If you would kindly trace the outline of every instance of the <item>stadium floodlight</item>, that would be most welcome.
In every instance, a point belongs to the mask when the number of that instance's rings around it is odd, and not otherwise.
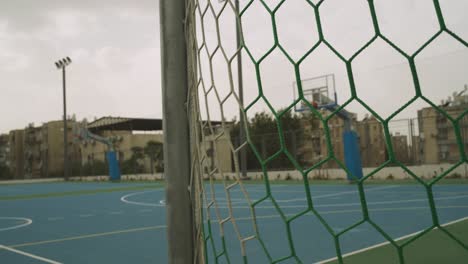
[[[72,60],[68,57],[64,58],[55,62],[56,67],[59,69],[63,69],[67,66],[71,64]]]
[[[64,176],[65,180],[68,180],[68,131],[67,120],[66,99],[66,67],[70,65],[72,61],[69,57],[65,57],[65,58],[59,60],[55,62],[55,67],[56,65],[57,69],[62,70],[63,96],[63,126],[64,148],[64,162],[63,167],[64,165]]]

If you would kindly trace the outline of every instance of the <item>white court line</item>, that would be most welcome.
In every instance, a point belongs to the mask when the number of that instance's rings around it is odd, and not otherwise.
[[[158,207],[165,207],[165,202],[164,204],[160,202],[159,204],[151,203],[140,202],[130,201],[127,199],[133,196],[151,192],[160,191],[158,190],[151,190],[149,191],[145,191],[132,193],[125,195],[120,198],[121,201],[125,203],[130,204],[145,206]],[[358,193],[357,189],[351,191],[347,191],[329,194],[326,194],[313,197],[313,199],[324,198],[344,195],[352,193]],[[397,185],[394,185],[390,186],[371,188],[366,191],[373,191],[386,189],[395,188],[399,186]],[[278,200],[275,201],[279,202],[287,202],[304,201],[306,200],[302,198],[300,199]],[[236,205],[236,202],[231,203]],[[237,208],[242,208],[240,207],[234,207]],[[255,207],[258,208],[263,208],[261,207]],[[221,207],[219,208],[223,208],[225,207]],[[219,201],[221,200],[216,200]]]
[[[45,258],[35,255],[22,251],[15,249],[2,245],[0,245],[0,248],[2,248],[8,251],[12,252],[25,256],[48,263],[53,264],[62,264],[62,263],[49,259]]]
[[[159,204],[149,203],[130,201],[126,199],[128,198],[137,195],[138,195],[150,192],[155,192],[160,190],[152,190],[150,191],[145,191],[133,193],[128,194],[121,197],[120,200],[125,203],[130,204],[146,206],[158,207],[162,207],[166,206],[163,204]]]
[[[71,237],[56,239],[40,241],[23,243],[24,244],[9,245],[14,248],[19,247],[24,247],[31,246],[48,244],[53,243],[58,243],[68,241],[72,241],[76,240],[93,238],[113,235],[120,234],[152,230],[157,230],[162,229],[167,227],[164,225],[160,225],[158,226],[142,227],[130,229],[117,230],[108,232],[98,233],[89,234]]]
[[[326,192],[327,194],[320,195],[316,196],[312,195],[312,199],[334,197],[348,194],[357,193],[360,191],[355,190],[339,192],[335,193],[330,193],[330,191],[312,191],[310,192],[315,193]],[[400,187],[397,185],[393,185],[389,186],[381,187],[370,188],[366,190],[366,192],[378,190],[381,190],[395,188]],[[282,200],[278,199],[275,201],[284,203],[302,201],[308,201],[305,199],[301,198],[298,198],[294,199],[290,199]],[[232,203],[230,204],[245,203],[245,200],[241,199],[238,199],[234,198],[235,199],[231,199]],[[215,199],[218,201],[227,201],[227,199],[226,199],[220,198],[222,199]],[[294,191],[294,193],[303,193],[306,191]],[[277,193],[279,191],[272,191],[273,193]],[[248,194],[252,191],[247,190]],[[284,193],[286,192],[282,191],[278,193]]]
[[[273,188],[272,187],[272,191],[275,193],[304,193],[304,191],[302,190],[277,190]],[[250,193],[266,193],[266,190],[264,189],[257,189],[253,190],[247,189],[247,192]],[[317,190],[312,191],[315,193],[328,193],[331,191]],[[242,191],[237,191],[236,189],[236,192],[240,192]]]
[[[399,208],[393,208],[377,209],[373,211],[376,212],[384,212],[395,211],[412,210],[416,210],[427,209],[427,207],[401,207]],[[352,209],[350,210],[340,210],[328,211],[320,212],[321,215],[338,214],[342,214],[358,212],[358,213],[363,211],[356,209]],[[281,218],[280,216],[276,214],[277,215],[259,215],[255,217],[255,219],[268,219]],[[462,208],[464,209],[468,208],[468,206],[452,206],[448,207],[442,207],[438,209],[458,209]],[[254,217],[248,216],[250,217],[242,217],[236,218],[236,221],[241,221],[252,220],[253,218]],[[296,214],[291,213],[290,214],[286,214],[284,215],[288,217],[292,216],[295,216]],[[306,215],[314,216],[314,214],[310,212],[309,211]],[[211,222],[219,224],[219,221],[218,221]]]
[[[81,218],[86,218],[94,216],[93,214],[82,214],[78,216]]]
[[[117,211],[113,212],[109,212],[110,215],[119,215],[123,214],[123,211]]]
[[[426,199],[411,199],[407,200],[388,201],[376,202],[367,202],[367,205],[383,205],[400,204],[404,203],[423,202],[428,202],[428,200]],[[335,203],[331,204],[328,204],[314,205],[314,208],[320,208],[325,207],[323,208],[332,207],[344,207],[357,206],[361,206],[361,203]],[[451,200],[464,198],[468,198],[468,195],[464,195],[460,196],[450,196],[446,197],[434,198],[435,201],[446,200]],[[291,205],[287,206],[280,206],[283,208],[302,208],[305,206],[301,205]],[[275,208],[274,206],[257,206],[256,209],[264,209]],[[251,208],[246,206],[241,207],[237,206],[232,208]],[[219,208],[228,208],[225,206],[221,207]]]
[[[329,197],[340,196],[344,194],[354,193],[358,193],[359,191],[354,190],[352,191],[348,191],[336,193],[328,194],[317,196],[315,198],[325,198]],[[380,190],[395,188],[400,187],[397,185],[391,185],[393,186],[378,187],[366,189],[368,190],[365,192]],[[313,198],[314,200],[314,197],[312,197]]]
[[[326,198],[339,196],[354,193],[359,193],[356,189],[351,191],[347,191],[335,193],[327,194],[316,196],[312,196],[313,201],[320,198]],[[294,202],[307,201],[306,199],[302,198],[295,198],[297,199],[280,200],[276,200],[276,202],[281,203],[287,203]],[[392,185],[392,186],[379,187],[373,188],[368,189],[367,192],[380,190],[393,188],[400,187],[396,185]],[[291,206],[280,206],[283,208],[298,208],[305,207],[302,205],[295,205]],[[273,206],[257,206],[254,208],[263,208],[261,209],[270,208],[276,208]],[[232,208],[250,208],[246,206],[242,207],[237,206]],[[225,207],[219,207],[222,208],[227,208],[227,206],[223,206]],[[232,204],[237,204],[237,202],[233,202]]]
[[[9,220],[18,220],[25,221],[25,223],[10,227],[4,228],[0,228],[0,232],[9,230],[18,229],[29,225],[32,224],[33,221],[32,220],[28,218],[16,217],[0,217],[0,220],[4,219]]]
[[[390,244],[390,243],[391,242],[388,241],[381,243],[368,247],[358,250],[347,253],[341,256],[343,257],[343,258],[361,253],[376,248],[384,246]],[[415,232],[398,238],[393,241],[399,241],[416,235],[426,230],[421,230],[416,232]],[[468,220],[468,216],[460,219],[449,222],[442,225],[443,227],[467,220]],[[316,264],[323,264],[328,263],[334,261],[338,259],[339,258],[335,257],[333,258],[332,258],[316,262]],[[437,227],[436,226],[433,230],[437,229]]]
[[[145,206],[156,207],[163,207],[166,205],[160,201],[160,204],[153,203],[139,202],[133,201],[129,201],[128,198],[138,195],[150,192],[158,191],[160,190],[150,190],[152,191],[147,191],[132,193],[122,196],[120,200],[125,203],[130,204]],[[427,202],[427,199],[409,199],[405,200],[389,201],[371,202],[367,202],[367,205],[384,205],[399,204],[417,202]],[[362,203],[334,203],[330,204],[322,204],[314,205],[314,208],[339,207],[356,206],[360,206]],[[354,190],[350,191],[340,192],[338,193],[326,194],[313,197],[313,199],[326,198],[339,196],[348,194],[352,193],[356,193],[359,191]],[[462,195],[458,196],[450,196],[435,198],[434,201],[448,200],[459,199],[468,197],[468,195]],[[397,185],[391,185],[393,186],[377,187],[368,189],[366,192],[375,191],[380,191],[384,189],[396,188],[400,186]],[[217,199],[218,204],[218,208],[224,209],[229,208],[226,204],[225,199]],[[275,200],[279,203],[295,202],[302,201],[307,201],[302,198],[301,199]],[[305,205],[282,205],[281,208],[303,208]],[[272,205],[270,206],[256,206],[255,209],[267,209],[276,208]],[[248,206],[234,206],[231,208],[238,209],[242,209],[251,208]],[[231,205],[241,204],[241,202],[232,202]],[[244,201],[242,204],[246,202]]]
[[[46,244],[77,240],[93,238],[120,234],[151,230],[157,230],[166,228],[166,225],[160,225],[158,226],[154,226],[138,228],[129,229],[112,231],[111,232],[97,233],[78,236],[72,237],[68,237],[59,239],[40,241],[24,243],[24,244],[11,245],[11,247],[23,247]],[[256,219],[266,219],[277,218],[279,215],[268,215],[264,216],[257,216]],[[237,218],[236,220],[243,221],[250,221],[253,217],[245,217],[241,218]],[[323,214],[338,213],[345,213],[349,211],[338,210],[340,211],[331,211]],[[389,210],[396,211],[401,209],[395,208]],[[455,222],[453,222],[442,225],[444,226]],[[295,214],[287,214],[287,216],[291,216]],[[217,220],[212,223],[219,223]],[[456,221],[463,221],[463,219],[459,219],[461,220]],[[411,209],[417,209],[416,207]]]
[[[354,190],[350,191],[345,191],[336,193],[326,194],[315,196],[312,195],[312,200],[323,198],[333,197],[345,195],[348,194],[357,193],[360,191]],[[366,192],[374,191],[378,190],[382,190],[387,189],[399,187],[397,185],[393,185],[391,186],[380,187],[372,188],[368,189]],[[295,198],[297,199],[278,200],[280,199],[275,200],[278,202],[285,203],[301,201],[306,201],[306,199],[300,198]]]
[[[405,203],[420,202],[428,202],[428,199],[409,199],[407,200],[388,201],[374,202],[368,202],[367,205],[376,205],[395,204]],[[361,205],[361,203],[349,203],[343,204],[337,203],[335,204],[316,205],[315,207],[329,207],[354,206]],[[450,196],[444,197],[434,198],[435,201],[446,200],[451,200],[456,199],[467,198],[468,196],[468,195],[462,195],[460,196]]]

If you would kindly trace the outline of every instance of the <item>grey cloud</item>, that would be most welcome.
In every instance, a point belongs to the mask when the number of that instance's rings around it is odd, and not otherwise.
[[[75,12],[88,14],[92,13],[105,18],[106,12],[117,9],[134,9],[141,13],[145,13],[155,15],[159,6],[158,1],[150,0],[136,0],[132,1],[122,0],[109,0],[105,1],[85,0],[70,0],[66,1],[60,0],[15,0],[13,1],[0,1],[0,18],[6,18],[10,21],[9,26],[13,30],[17,31],[30,32],[34,31],[38,28],[44,27],[48,22],[48,14],[60,13],[65,10],[72,10]]]

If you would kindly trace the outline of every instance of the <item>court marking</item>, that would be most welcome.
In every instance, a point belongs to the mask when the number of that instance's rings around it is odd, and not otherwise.
[[[375,202],[374,204],[410,203],[411,202],[427,201],[427,199],[415,199],[411,200],[391,201]],[[406,210],[423,209],[427,209],[427,207],[402,207],[398,208],[381,208],[381,210],[375,210],[378,211],[393,211]],[[362,210],[333,210],[323,212],[323,214],[336,214],[349,212],[353,212],[360,213]],[[444,199],[442,200],[457,199],[468,197],[468,195],[463,195],[459,196],[452,196],[436,198],[435,200]],[[468,206],[444,206],[446,207],[441,207],[441,209],[468,208]],[[277,218],[277,215],[266,215],[262,216],[257,216],[257,218],[266,218],[264,219],[273,218]],[[317,205],[314,207],[339,206],[343,206],[343,204],[338,204],[334,204],[326,205]],[[250,220],[253,218],[247,217],[240,219],[243,221]],[[360,203],[349,203],[349,206],[356,205],[360,205]],[[121,233],[120,231],[125,231],[123,230],[118,230],[115,234]],[[289,216],[293,216],[295,214],[286,214]],[[140,230],[130,231],[129,232],[136,232]],[[144,210],[154,210],[152,209],[141,209]],[[454,192],[450,193],[451,194],[458,194]],[[91,237],[94,237],[94,234],[91,234]],[[88,238],[83,236],[79,236],[83,238]],[[63,240],[63,241],[72,240],[72,239]],[[384,192],[392,192],[390,191],[381,191]],[[460,194],[467,194],[465,193],[457,193]],[[165,226],[160,227],[165,229]],[[134,201],[129,200],[130,203]],[[344,196],[343,199],[347,199]],[[372,202],[367,204],[373,204]],[[127,232],[121,232],[126,234]],[[159,191],[158,189],[154,191]],[[400,190],[395,190],[398,192]],[[118,197],[117,195],[114,199]],[[418,205],[417,203],[413,205]],[[236,206],[232,208],[237,208]],[[350,207],[349,209],[354,209]],[[61,242],[60,240],[56,242]],[[366,190],[367,193],[369,190]],[[154,195],[157,197],[158,195]],[[334,194],[337,195],[337,193]],[[319,213],[322,214],[322,212]]]
[[[338,192],[334,192],[333,190],[329,191],[321,191],[311,190],[311,193],[325,193],[327,194],[317,195],[318,196],[312,195],[312,199],[324,198],[341,196],[343,195],[357,193],[360,191],[356,190],[350,190]],[[390,185],[392,186],[377,187],[368,189],[367,192],[371,191],[391,189],[396,188],[401,186],[397,185]],[[294,199],[276,199],[277,202],[282,202],[286,203],[288,202],[307,201],[306,199],[302,198],[296,198]],[[238,203],[244,201],[243,199],[235,198],[233,199],[229,199],[231,200],[233,204]],[[300,193],[304,194],[306,192],[304,191],[291,191],[291,193]],[[286,191],[277,191],[275,190],[271,192],[274,193],[286,193]],[[226,201],[226,199],[224,198],[220,198],[215,200],[219,201]],[[247,190],[248,193],[251,193],[251,190]]]
[[[125,212],[121,211],[112,211],[114,212],[110,212],[107,214],[114,215],[121,215]]]
[[[354,251],[347,253],[341,256],[344,258],[354,255],[380,247],[390,244],[390,243],[391,242],[387,241],[378,244]],[[443,227],[451,225],[468,220],[468,216],[456,220],[445,223],[441,225]],[[394,239],[394,241],[399,241],[419,234],[420,233],[425,231],[426,230],[422,230]],[[324,264],[329,263],[338,259],[339,258],[336,257],[332,258],[316,262],[316,264]],[[438,227],[435,227],[430,231],[438,229]]]
[[[312,195],[312,200],[317,200],[315,199],[323,198],[336,197],[344,195],[357,193],[360,191],[354,190],[350,191],[345,191],[336,193],[332,193],[315,196]],[[306,202],[307,200],[303,198],[297,198],[293,199],[284,199],[286,200],[278,199],[274,200],[279,203],[283,203],[298,202],[302,201]],[[395,185],[393,186],[380,187],[372,188],[368,189],[367,192],[374,191],[378,191],[387,189],[396,188],[399,186]]]
[[[166,204],[161,204],[149,203],[141,202],[129,201],[128,198],[134,196],[143,194],[151,192],[156,192],[161,190],[150,190],[152,191],[147,191],[131,193],[123,196],[119,199],[123,202],[129,204],[145,206],[158,207],[164,207],[165,205]]]
[[[39,245],[69,241],[82,239],[100,237],[104,236],[108,236],[118,234],[129,233],[143,231],[152,230],[156,230],[166,228],[166,225],[159,225],[157,226],[153,226],[136,228],[128,229],[118,230],[107,232],[89,234],[85,235],[75,236],[57,239],[37,241],[35,242],[31,242],[13,245],[10,245],[10,247],[15,248],[22,247]]]
[[[0,228],[0,232],[3,231],[18,229],[24,227],[25,227],[32,224],[32,219],[20,217],[0,217],[0,220],[4,219],[9,220],[18,220],[25,221],[25,223],[10,227],[4,228]]]
[[[146,193],[159,191],[161,190],[150,190],[152,191],[147,191],[131,193],[123,196],[119,199],[124,203],[138,205],[142,206],[159,207],[164,207],[165,203],[161,202],[164,200],[159,201],[159,204],[154,203],[140,202],[128,200],[128,198]],[[421,202],[428,202],[427,198],[423,199],[411,199],[391,201],[367,202],[367,205],[386,205],[406,203]],[[323,204],[315,205],[314,208],[331,207],[340,207],[357,206],[361,206],[361,203],[333,203],[331,204]],[[348,194],[353,193],[359,192],[354,190],[352,191],[347,191],[336,193],[320,195],[312,198],[314,199],[320,198],[326,198],[339,196]],[[434,198],[435,201],[448,200],[460,199],[464,198],[468,198],[468,195],[460,195],[458,196],[449,196]],[[379,187],[368,189],[367,192],[372,191],[381,191],[381,190],[399,187],[398,185],[393,185],[391,186]],[[224,209],[229,208],[225,199],[218,199],[218,208]],[[288,200],[275,200],[279,203],[284,203],[302,201],[307,201],[303,199],[290,199]],[[279,206],[284,209],[289,208],[303,208],[305,205],[288,205],[284,206]],[[255,209],[272,209],[277,208],[272,205],[270,206],[255,206]],[[250,206],[232,206],[233,209],[250,209]],[[240,199],[232,199],[235,201],[230,204],[238,204],[241,202],[234,202],[237,200],[242,200]]]
[[[128,198],[139,195],[151,192],[156,192],[161,190],[149,190],[151,191],[146,191],[131,193],[123,196],[119,199],[124,203],[144,206],[161,207],[165,207],[165,201],[160,199],[159,204],[153,203],[139,202],[128,200]],[[350,191],[346,191],[321,195],[314,197],[312,197],[313,199],[324,198],[339,196],[354,193],[358,193],[357,189]],[[374,188],[371,188],[367,191],[374,191],[400,187],[397,185],[391,185],[393,186],[378,187]],[[291,199],[287,200],[275,200],[278,202],[287,202],[306,201],[303,199]],[[225,199],[219,199],[216,201],[225,201]],[[237,207],[237,206],[233,208],[242,208],[244,207]],[[233,202],[234,205],[237,202]],[[261,207],[255,207],[258,208],[263,208]],[[246,207],[244,208],[249,208],[250,207]],[[240,200],[242,199],[238,199],[236,200]]]
[[[426,199],[411,199],[407,200],[386,201],[378,202],[367,202],[367,206],[374,205],[384,205],[401,204],[408,203],[425,202],[429,201]],[[329,204],[322,204],[314,205],[314,208],[341,207],[361,206],[361,203],[333,203]],[[444,197],[434,198],[435,201],[452,200],[460,199],[464,198],[468,198],[468,195],[464,195],[460,196],[450,196]],[[280,205],[280,208],[284,209],[289,208],[291,209],[296,208],[304,208],[306,205]],[[275,209],[275,206],[271,205],[272,206],[255,206],[254,209]],[[225,209],[230,208],[224,204],[228,203],[218,201],[218,208]],[[252,207],[246,206],[233,206],[232,209],[249,209]],[[446,206],[437,206],[437,208],[451,208]],[[146,206],[156,206],[155,204],[149,203],[144,203],[149,205]],[[463,206],[459,208],[466,208]],[[138,203],[137,201],[133,203]]]
[[[2,245],[0,245],[0,249],[3,249],[18,254],[44,262],[52,264],[61,264],[63,263],[59,262],[49,259],[42,257],[29,253],[19,250],[9,247]]]
[[[23,247],[40,245],[70,241],[83,239],[100,237],[128,233],[152,230],[158,230],[163,229],[167,227],[166,225],[156,225],[158,226],[141,227],[137,228],[117,230],[108,232],[96,233],[77,236],[67,237],[58,239],[46,240],[17,244],[13,245],[9,245],[9,247],[14,248],[18,248]],[[426,207],[405,207],[401,208],[389,208],[377,210],[378,211],[394,211],[407,210],[426,209]],[[337,210],[333,211],[328,211],[320,214],[335,214],[355,212],[362,212],[359,210]],[[256,216],[256,219],[269,219],[278,218],[278,215],[266,215],[262,216]],[[240,217],[235,219],[238,221],[251,221],[253,217]],[[449,208],[468,208],[468,206],[454,206],[452,207],[446,207]],[[217,220],[211,223],[218,224],[222,221]],[[296,214],[284,214],[287,216],[293,216]],[[454,222],[454,221],[441,225],[444,226]],[[312,212],[307,214],[313,216]],[[465,218],[468,219],[468,217]]]
[[[407,203],[424,202],[428,202],[428,199],[410,199],[408,200],[385,201],[377,202],[367,202],[367,205],[385,205],[398,204]],[[334,203],[332,204],[324,204],[314,205],[314,208],[327,207],[340,207],[357,206],[361,206],[361,203]],[[434,198],[435,201],[449,200],[453,200],[465,198],[468,198],[468,195],[464,195],[460,196],[450,196],[444,197]],[[291,205],[287,206],[281,206],[281,208],[302,208],[305,206],[303,205]],[[257,206],[254,208],[259,209],[267,209],[276,208],[273,206]],[[247,206],[235,206],[237,207],[232,207],[235,208],[251,208]],[[219,207],[222,208],[228,208],[226,207]],[[439,208],[439,206],[435,207]]]
[[[385,208],[375,209],[371,212],[385,212],[413,210],[426,210],[428,207],[397,207],[395,208]],[[320,215],[334,214],[349,213],[362,213],[362,210],[358,209],[351,209],[349,210],[335,210],[319,212]],[[257,219],[271,219],[275,218],[282,219],[280,215],[277,214],[273,215],[262,215],[254,217]],[[464,206],[448,206],[437,208],[440,209],[459,209],[464,208],[464,209],[468,208],[468,205]],[[239,217],[234,219],[237,221],[241,221],[252,220],[252,217]],[[285,216],[290,217],[298,215],[290,212],[289,214],[285,214]],[[213,223],[217,224],[226,218],[222,218]],[[306,215],[315,216],[311,211],[305,214]]]
[[[93,214],[80,214],[79,217],[82,218],[87,218],[92,217],[95,215]]]

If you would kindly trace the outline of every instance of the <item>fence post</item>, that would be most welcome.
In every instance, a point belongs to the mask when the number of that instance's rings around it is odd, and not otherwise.
[[[167,222],[168,256],[168,263],[177,264],[193,263],[194,255],[193,216],[189,190],[190,176],[190,147],[188,118],[186,106],[188,91],[187,50],[185,38],[185,28],[186,0],[160,0],[161,67],[162,73],[162,81],[164,148],[164,167],[166,175],[166,200]]]

